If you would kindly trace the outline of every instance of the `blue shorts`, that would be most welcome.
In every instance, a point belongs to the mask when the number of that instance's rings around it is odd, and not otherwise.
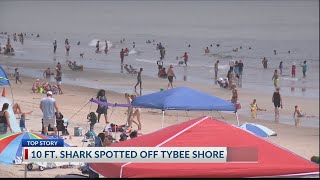
[[[8,125],[5,123],[0,123],[0,134],[6,134],[7,133]]]

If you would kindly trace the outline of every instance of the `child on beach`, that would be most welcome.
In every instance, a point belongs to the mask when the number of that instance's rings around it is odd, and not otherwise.
[[[20,79],[20,73],[18,72],[18,68],[15,68],[15,74],[14,75],[16,79],[16,85],[18,81],[22,84],[21,80]]]
[[[307,118],[312,118],[317,116],[307,116],[305,112],[304,114],[300,108],[299,110],[299,108],[297,105],[295,106],[294,117],[300,118],[304,117]]]
[[[256,102],[256,99],[254,99],[252,103],[250,104],[251,110],[250,108],[251,113],[251,117],[252,119],[256,119],[257,117],[257,113],[258,109],[260,111],[267,111],[264,109],[259,108]]]
[[[25,125],[25,114],[21,114],[20,121],[20,127],[22,132],[24,132],[26,128]]]

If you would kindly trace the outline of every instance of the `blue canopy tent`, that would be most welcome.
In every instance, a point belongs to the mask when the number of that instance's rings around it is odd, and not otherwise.
[[[13,94],[12,91],[10,83],[8,78],[5,72],[1,66],[0,67],[0,87],[3,86],[9,86],[11,91],[12,99],[12,103],[11,100],[5,97],[0,96],[0,109],[4,103],[8,103],[9,105],[8,112],[9,112],[11,128],[12,128],[13,132],[21,132],[21,130],[18,123],[17,122],[14,112],[12,108],[14,104]]]
[[[6,74],[2,67],[0,65],[0,86],[10,86],[10,83]]]
[[[198,111],[236,111],[235,105],[229,101],[213,96],[207,94],[187,87],[179,87],[168,90],[162,91],[155,93],[145,95],[138,97],[133,100],[132,105],[138,107],[156,109],[161,109],[163,113],[162,126],[163,128],[164,118],[164,110],[175,110]],[[238,116],[236,112],[237,121],[239,126]]]

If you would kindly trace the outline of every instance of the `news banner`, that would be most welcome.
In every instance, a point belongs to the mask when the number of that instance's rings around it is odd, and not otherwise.
[[[62,139],[39,140],[29,139],[22,139],[23,162],[29,163],[36,162],[85,162],[89,163],[98,162],[123,163],[127,162],[160,163],[174,163],[185,162],[211,163],[215,162],[219,163],[226,162],[233,159],[228,158],[228,147],[64,147],[64,140]],[[252,158],[247,159],[248,162]]]

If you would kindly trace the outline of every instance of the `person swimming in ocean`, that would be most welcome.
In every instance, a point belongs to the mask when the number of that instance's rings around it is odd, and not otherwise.
[[[210,52],[210,51],[208,47],[207,46],[205,50],[205,54],[211,53]]]
[[[268,61],[265,56],[262,61],[262,62],[264,69],[267,69]]]
[[[108,44],[106,40],[105,42],[105,48],[104,51],[106,55],[108,52]]]

